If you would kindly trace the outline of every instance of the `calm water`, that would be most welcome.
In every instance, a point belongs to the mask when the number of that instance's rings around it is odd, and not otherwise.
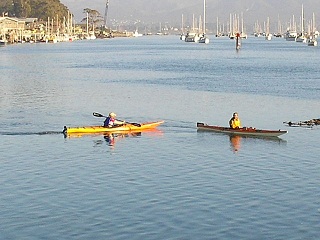
[[[268,42],[261,38],[250,38],[244,41],[242,49],[236,53],[234,41],[212,38],[209,46],[178,41],[178,36],[158,37],[131,38],[52,44],[16,45],[0,47],[0,93],[0,190],[0,239],[9,239],[318,239],[320,232],[320,177],[319,144],[320,128],[287,128],[282,122],[319,118],[320,100],[320,83],[319,70],[320,48],[276,39]],[[106,114],[111,111],[117,112],[119,118],[129,121],[140,122],[162,119],[166,122],[155,131],[132,135],[116,135],[112,145],[104,135],[79,136],[66,138],[60,133],[64,125],[73,126],[101,124],[103,119],[91,116],[94,111]],[[221,134],[197,132],[195,125],[197,121],[225,126],[234,111],[238,111],[243,125],[269,129],[285,129],[290,132],[278,139],[234,138]]]

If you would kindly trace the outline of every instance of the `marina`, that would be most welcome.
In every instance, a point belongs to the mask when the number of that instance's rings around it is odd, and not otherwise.
[[[33,17],[21,18],[10,16],[6,13],[2,13],[3,17],[0,17],[0,45],[4,45],[18,43],[36,43],[41,42],[50,43],[65,42],[77,40],[87,40],[104,39],[124,37],[137,37],[159,35],[157,36],[177,35],[185,42],[192,42],[210,44],[209,36],[215,35],[217,37],[227,36],[232,40],[237,39],[236,50],[241,48],[241,40],[253,36],[258,37],[263,36],[266,40],[271,41],[273,37],[283,38],[287,41],[292,41],[306,44],[308,46],[317,46],[318,31],[315,12],[306,14],[305,11],[310,11],[310,9],[305,10],[303,3],[301,7],[300,23],[294,13],[290,19],[281,19],[278,15],[277,24],[268,16],[266,21],[262,23],[258,20],[251,26],[252,23],[246,23],[246,13],[230,13],[228,17],[214,16],[207,14],[208,4],[206,0],[202,1],[202,13],[198,18],[192,13],[192,20],[182,13],[180,27],[166,23],[162,26],[161,21],[158,31],[153,29],[146,23],[126,25],[123,23],[124,27],[115,26],[108,22],[109,1],[106,1],[105,12],[103,20],[99,12],[88,8],[84,9],[85,16],[80,22],[76,22],[72,13],[68,11],[64,16],[57,15],[53,17],[49,17],[45,20]],[[139,27],[144,29],[144,33],[138,32]],[[223,21],[222,18],[227,19]]]

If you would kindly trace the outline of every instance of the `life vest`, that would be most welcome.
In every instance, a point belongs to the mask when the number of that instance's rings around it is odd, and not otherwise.
[[[230,120],[230,127],[234,129],[235,128],[240,128],[241,126],[241,124],[240,119],[237,120],[233,118]]]
[[[115,121],[116,120],[109,117],[107,117],[104,122],[104,127],[113,127]]]

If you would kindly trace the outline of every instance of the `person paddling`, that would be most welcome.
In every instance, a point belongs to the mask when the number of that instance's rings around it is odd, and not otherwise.
[[[108,117],[105,119],[104,123],[104,127],[114,127],[120,125],[125,124],[125,121],[120,121],[116,119],[115,120],[116,114],[114,112],[110,112]]]
[[[235,112],[234,111],[233,116],[229,121],[229,124],[230,128],[234,129],[241,128],[241,123],[237,112]]]

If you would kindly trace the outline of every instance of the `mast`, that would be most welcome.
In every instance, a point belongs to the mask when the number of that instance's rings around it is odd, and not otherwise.
[[[315,27],[315,14],[313,11],[312,25],[312,33],[314,34],[316,30]]]
[[[107,0],[105,10],[104,21],[105,29],[107,25],[107,16],[108,12],[109,0]]]
[[[219,36],[219,17],[217,17],[217,21],[216,30],[216,36]]]
[[[206,20],[206,0],[204,0],[204,3],[203,8],[204,6],[203,13],[203,32],[205,35],[206,31],[206,26],[205,28]]]
[[[301,35],[304,36],[304,30],[305,32],[304,27],[304,19],[305,21],[304,16],[304,8],[302,3],[301,21]]]
[[[194,33],[195,28],[195,24],[194,15],[193,13],[193,25],[192,30]]]
[[[89,14],[87,11],[86,16],[87,14],[86,21],[86,32],[88,36],[89,34]]]
[[[202,23],[201,14],[199,17],[199,23],[198,32],[200,35],[200,31],[204,29],[200,29],[202,28]]]
[[[181,22],[181,31],[183,35],[184,33],[184,16],[182,13]]]

